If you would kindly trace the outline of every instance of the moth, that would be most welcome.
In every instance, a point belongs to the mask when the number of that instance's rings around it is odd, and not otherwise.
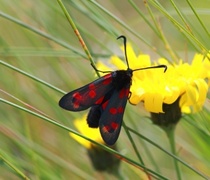
[[[90,108],[87,118],[87,122],[90,128],[95,128],[99,127],[100,132],[103,139],[107,145],[114,145],[118,138],[121,128],[124,113],[127,101],[131,94],[130,89],[132,82],[133,71],[149,69],[154,68],[164,68],[166,72],[167,66],[165,65],[161,65],[143,68],[135,69],[134,70],[130,69],[127,56],[126,45],[126,37],[122,35],[117,38],[118,39],[122,38],[124,43],[125,55],[127,66],[127,70],[107,71],[103,71],[97,70],[94,65],[93,67],[95,70],[103,73],[109,73],[104,76],[99,78],[92,82],[68,93],[61,98],[59,102],[59,106],[66,110],[73,111],[82,111]]]

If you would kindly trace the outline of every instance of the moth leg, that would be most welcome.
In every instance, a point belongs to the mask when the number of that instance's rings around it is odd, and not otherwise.
[[[128,98],[129,100],[132,94],[131,90],[130,92],[129,90]]]
[[[100,70],[96,69],[96,68],[94,64],[92,62],[91,65],[92,66],[94,70],[98,72]]]
[[[96,72],[107,73],[111,73],[113,71],[105,71],[99,70],[95,67],[93,63],[91,63],[91,65]]]

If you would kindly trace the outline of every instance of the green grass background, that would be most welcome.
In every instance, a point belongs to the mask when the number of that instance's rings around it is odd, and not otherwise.
[[[98,173],[92,167],[85,148],[69,136],[67,130],[22,110],[21,107],[31,109],[19,101],[23,101],[43,112],[47,116],[68,127],[76,130],[72,121],[87,112],[76,113],[64,111],[58,106],[58,102],[64,93],[79,87],[95,79],[93,70],[81,46],[56,0],[47,0],[43,1],[39,0],[34,1],[30,0],[0,0],[0,61],[0,96],[1,100],[0,105],[0,179],[17,179],[24,178],[5,162],[10,163],[30,179],[89,179],[119,179],[107,173]],[[111,55],[116,54],[124,56],[118,47],[123,44],[115,39],[121,34],[125,35],[132,44],[137,54],[142,53],[148,53],[154,60],[160,57],[165,57],[176,63],[180,58],[187,62],[191,61],[196,52],[202,53],[210,48],[210,37],[209,33],[210,27],[209,19],[210,15],[210,3],[206,1],[158,1],[159,5],[152,0],[146,1],[117,0],[111,1],[65,0],[64,3],[68,11],[72,16],[89,49],[94,60],[108,60]],[[183,179],[207,179],[210,175],[210,158],[209,154],[210,142],[209,132],[210,118],[209,93],[206,102],[202,111],[196,114],[184,115],[177,126],[175,135],[179,158],[198,171],[196,173],[184,165],[180,164]],[[124,117],[125,124],[157,144],[170,153],[169,142],[164,132],[158,127],[153,125],[147,117],[148,113],[144,110],[142,105],[133,106],[128,103]],[[169,179],[176,179],[176,174],[173,165],[173,158],[140,137],[131,133],[138,151],[147,167]],[[123,128],[117,143],[120,153],[139,163],[137,156]],[[122,161],[120,169],[125,179],[144,179],[139,168]],[[5,103],[2,99],[18,105],[18,108]],[[9,67],[5,63],[22,70],[22,73],[13,68]],[[7,96],[4,92],[16,97],[20,100]],[[33,78],[25,74],[30,74]],[[172,3],[176,4],[177,9]]]

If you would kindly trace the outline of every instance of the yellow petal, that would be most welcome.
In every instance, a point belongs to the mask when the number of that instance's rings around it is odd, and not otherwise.
[[[163,96],[161,94],[157,93],[153,94],[151,93],[147,93],[144,99],[144,105],[146,110],[150,112],[159,113],[159,112],[163,113],[162,107],[163,101]]]
[[[187,114],[191,113],[191,110],[189,106],[182,106],[181,109],[182,112]]]
[[[177,100],[180,95],[180,91],[178,87],[174,86],[170,87],[167,86],[165,91],[164,93],[165,97],[164,99],[164,103],[169,104],[171,104]]]
[[[86,121],[86,119],[87,115],[84,116],[80,119],[78,119],[74,120],[74,124],[75,126],[81,134],[82,134],[89,137],[91,139],[95,141],[100,142],[102,143],[103,141],[99,132],[99,129],[97,128],[92,128],[88,127],[88,125]],[[91,143],[87,140],[72,133],[69,133],[70,135],[71,136],[82,145],[86,147],[86,148],[90,148],[91,147]]]
[[[187,86],[186,87],[186,100],[185,104],[187,105],[191,105],[196,103],[199,96],[198,92],[195,86],[189,85]]]
[[[134,80],[130,89],[131,93],[131,97],[129,99],[130,103],[135,105],[139,103],[141,101],[143,101],[145,93],[145,91],[143,87],[142,88],[141,83],[139,80],[137,84],[135,80]]]
[[[151,66],[151,63],[150,56],[145,54],[141,54],[137,57],[137,61],[135,63],[135,68],[147,67]]]
[[[79,143],[83,146],[89,149],[90,147],[91,149],[91,143],[85,139],[70,132],[69,131],[69,135],[73,138]]]
[[[208,89],[208,86],[206,82],[202,79],[199,79],[194,81],[196,83],[199,95],[198,102],[203,104],[206,98],[207,93]]]
[[[137,104],[144,99],[144,94],[145,96],[144,90],[141,88],[139,88],[138,91],[138,93],[134,92],[136,93],[132,93],[131,97],[129,99],[130,103],[136,105]]]
[[[127,68],[127,64],[126,66],[125,62],[123,62],[120,58],[116,56],[112,56],[110,59],[110,63],[114,64],[117,68],[118,69],[122,69],[126,70]]]
[[[170,66],[170,62],[164,58],[159,58],[158,61],[159,64],[164,64],[168,66],[169,64]]]

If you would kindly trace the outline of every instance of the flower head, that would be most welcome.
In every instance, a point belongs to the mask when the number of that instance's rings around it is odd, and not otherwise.
[[[165,59],[161,58],[156,62],[151,62],[149,55],[141,54],[137,56],[134,52],[130,44],[128,44],[127,49],[128,58],[130,68],[135,69],[152,66],[159,64],[165,64],[168,68],[166,72],[164,73],[162,68],[145,70],[134,71],[132,79],[132,85],[130,89],[131,93],[131,96],[129,100],[131,104],[137,104],[142,101],[147,111],[155,113],[164,113],[163,108],[163,104],[167,104],[169,105],[175,102],[179,97],[179,106],[181,109],[181,111],[187,113],[199,111],[202,107],[204,103],[206,96],[208,88],[205,78],[210,78],[210,73],[206,66],[210,66],[209,60],[200,54],[196,54],[193,59],[191,64],[181,61],[177,64],[171,64]],[[119,69],[127,69],[126,63],[116,56],[112,56],[109,61]],[[100,68],[102,65],[100,62]]]

